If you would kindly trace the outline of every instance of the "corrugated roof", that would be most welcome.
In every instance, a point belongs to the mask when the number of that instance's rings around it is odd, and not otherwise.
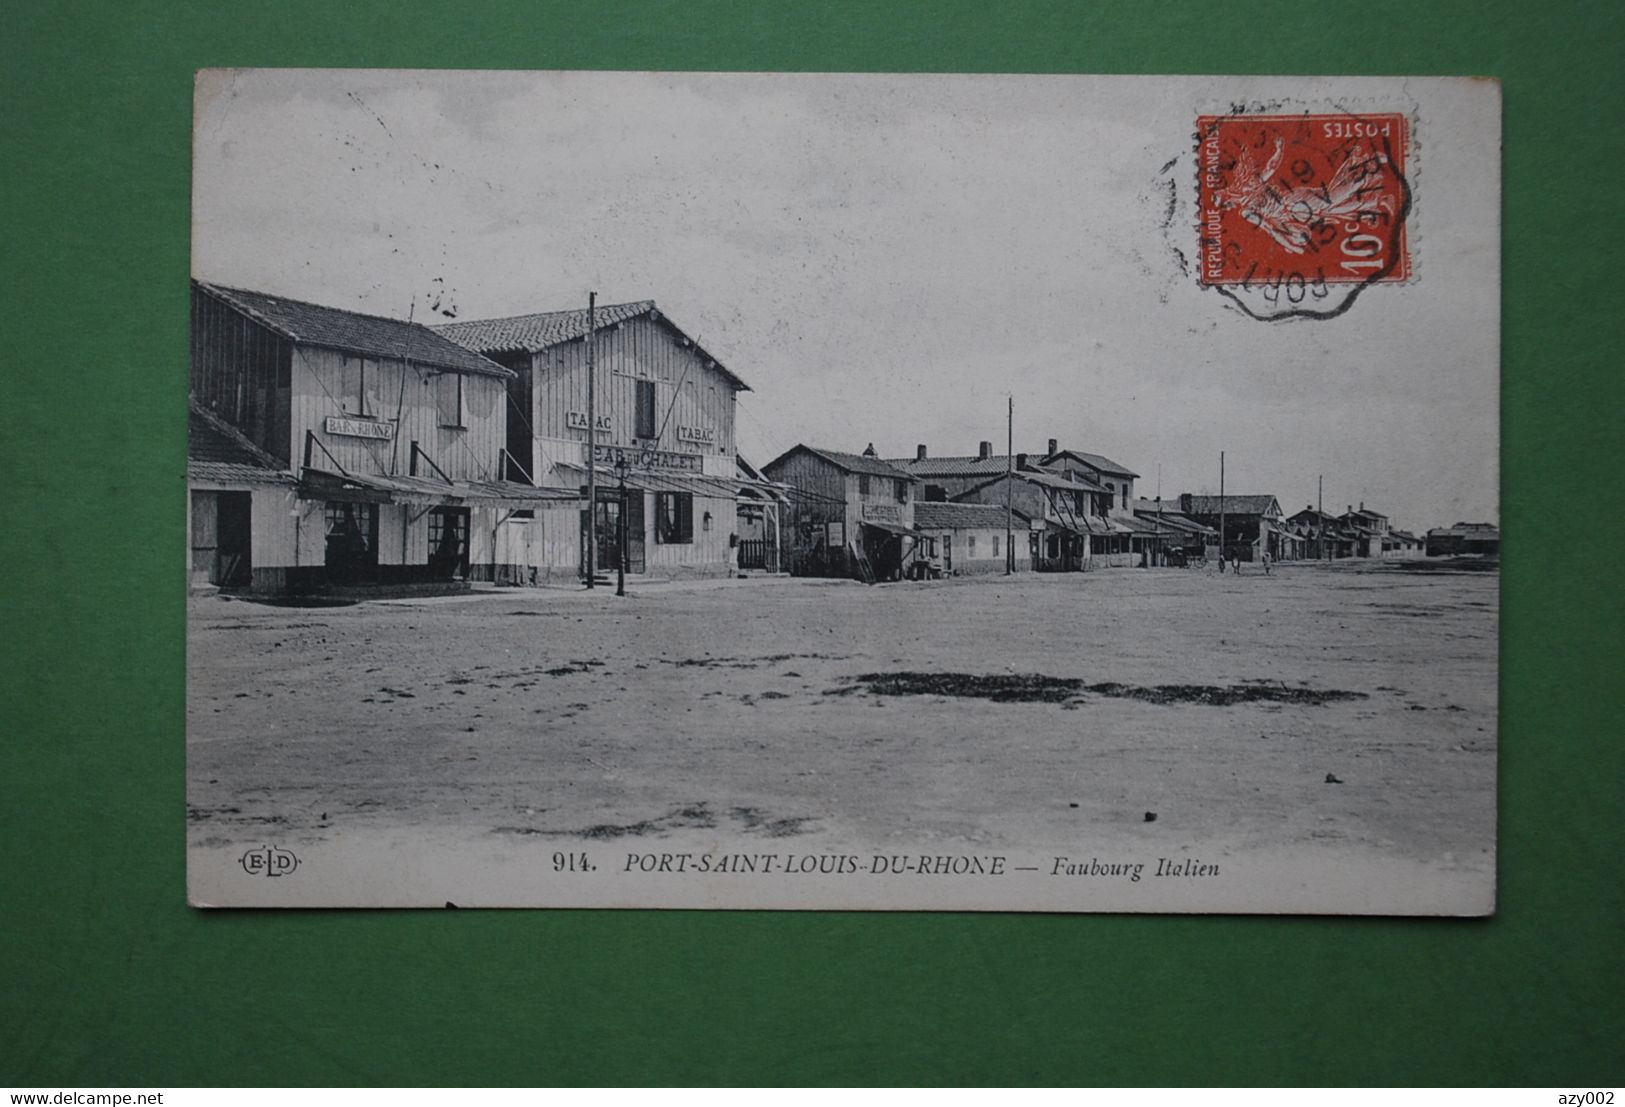
[[[411,360],[417,363],[463,373],[511,379],[515,374],[422,324],[366,314],[195,280],[195,285],[288,340],[363,356]]]
[[[873,475],[895,479],[915,480],[914,475],[879,458],[830,450],[799,443],[763,467],[764,472],[775,468],[795,451],[806,451],[847,472]]]
[[[949,502],[921,501],[915,504],[915,526],[920,529],[950,529],[969,528],[996,529],[1005,526],[1006,508],[995,505]],[[1011,516],[1020,529],[1026,530],[1030,520],[1022,512],[1012,511]]]
[[[489,319],[460,321],[436,326],[435,330],[450,339],[482,354],[522,351],[533,354],[561,343],[584,337],[588,332],[588,312],[584,307],[566,310]],[[647,314],[663,321],[690,343],[740,390],[749,391],[749,386],[707,352],[660,312],[653,299],[595,307],[593,325],[600,330]]]
[[[1190,495],[1190,507],[1184,508],[1183,496],[1180,501],[1183,510],[1192,515],[1217,515],[1222,513],[1231,514],[1266,514],[1273,507],[1279,509],[1274,495],[1235,495],[1227,494],[1222,497],[1216,496]]]

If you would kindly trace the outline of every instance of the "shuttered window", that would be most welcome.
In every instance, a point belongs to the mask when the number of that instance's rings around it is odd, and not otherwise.
[[[655,386],[653,381],[637,380],[635,384],[635,436],[641,438],[656,438]]]
[[[661,544],[688,544],[693,542],[693,498],[692,493],[662,492],[656,494],[655,540]]]
[[[463,379],[461,374],[448,372],[436,377],[436,397],[440,426],[460,428],[465,426]]]

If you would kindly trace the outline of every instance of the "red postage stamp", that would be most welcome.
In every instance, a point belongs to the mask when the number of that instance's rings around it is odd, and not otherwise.
[[[1205,285],[1273,288],[1281,301],[1307,306],[1328,294],[1328,286],[1404,282],[1412,275],[1406,229],[1411,197],[1406,177],[1410,135],[1408,118],[1402,114],[1270,115],[1206,115],[1197,119],[1200,216],[1200,280]]]

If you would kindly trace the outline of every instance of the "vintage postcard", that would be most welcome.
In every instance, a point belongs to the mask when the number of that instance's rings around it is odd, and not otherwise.
[[[1500,88],[1480,79],[218,70],[196,79],[189,420],[187,827],[190,899],[196,906],[517,906],[1487,915],[1495,908],[1499,510]]]

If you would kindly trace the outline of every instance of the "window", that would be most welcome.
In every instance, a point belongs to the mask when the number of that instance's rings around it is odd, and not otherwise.
[[[894,481],[895,487],[895,494],[896,500],[900,503],[908,503],[908,482],[900,478]]]
[[[1126,511],[1129,507],[1129,501],[1130,487],[1126,482],[1121,491],[1122,497],[1122,508]]]
[[[992,556],[996,558],[1000,555],[1000,536],[994,535],[992,538]]]
[[[637,379],[634,383],[635,389],[635,437],[651,439],[657,436],[655,408],[655,385],[653,381]]]
[[[448,372],[436,377],[436,398],[440,425],[444,427],[461,428],[465,426],[465,407],[462,374]]]
[[[866,496],[870,494],[870,479],[868,474],[858,474],[858,487],[860,496]]]
[[[347,414],[367,418],[373,415],[374,409],[369,397],[369,388],[376,386],[375,371],[369,372],[365,359],[357,357],[353,359],[344,355],[342,367],[343,406]]]
[[[967,542],[967,558],[976,558],[976,539],[975,535],[969,535]]]
[[[661,544],[687,544],[693,542],[693,497],[691,493],[661,492],[656,494],[655,529],[655,541]]]

